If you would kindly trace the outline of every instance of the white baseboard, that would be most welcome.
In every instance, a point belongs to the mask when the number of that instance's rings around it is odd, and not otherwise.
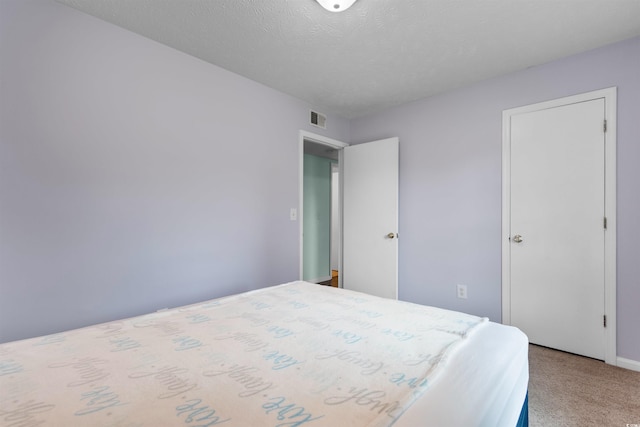
[[[617,357],[617,366],[631,370],[640,372],[640,361],[638,361],[627,359],[621,357]]]

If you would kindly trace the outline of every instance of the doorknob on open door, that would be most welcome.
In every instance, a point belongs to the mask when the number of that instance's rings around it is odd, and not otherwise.
[[[523,242],[522,241],[522,236],[520,235],[516,235],[513,237],[513,241],[517,243]]]
[[[387,236],[388,238],[392,239],[396,237],[396,234],[394,233],[388,233]]]

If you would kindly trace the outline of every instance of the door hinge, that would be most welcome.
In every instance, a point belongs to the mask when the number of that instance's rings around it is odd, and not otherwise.
[[[607,130],[607,122],[606,118],[603,122],[603,130],[606,134]]]
[[[605,216],[603,219],[603,224],[605,231],[607,228],[607,219]]]
[[[607,319],[606,315],[603,315],[603,325],[606,329],[607,325]]]

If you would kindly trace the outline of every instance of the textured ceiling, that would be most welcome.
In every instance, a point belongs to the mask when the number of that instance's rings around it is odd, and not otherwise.
[[[323,112],[353,118],[403,103],[618,41],[640,35],[640,0],[358,0],[349,10],[339,13],[328,12],[313,0],[57,0],[65,4],[306,101]]]

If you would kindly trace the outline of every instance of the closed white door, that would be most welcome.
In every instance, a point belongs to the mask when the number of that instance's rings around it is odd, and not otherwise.
[[[510,126],[510,262],[511,324],[522,329],[533,343],[599,359],[605,359],[605,332],[603,318],[605,311],[605,223],[605,131],[603,127],[605,114],[605,103],[602,98],[512,115]]]
[[[398,261],[398,200],[399,142],[397,137],[373,142],[345,147],[343,155],[343,249],[342,283],[344,288],[387,298],[397,299]]]

